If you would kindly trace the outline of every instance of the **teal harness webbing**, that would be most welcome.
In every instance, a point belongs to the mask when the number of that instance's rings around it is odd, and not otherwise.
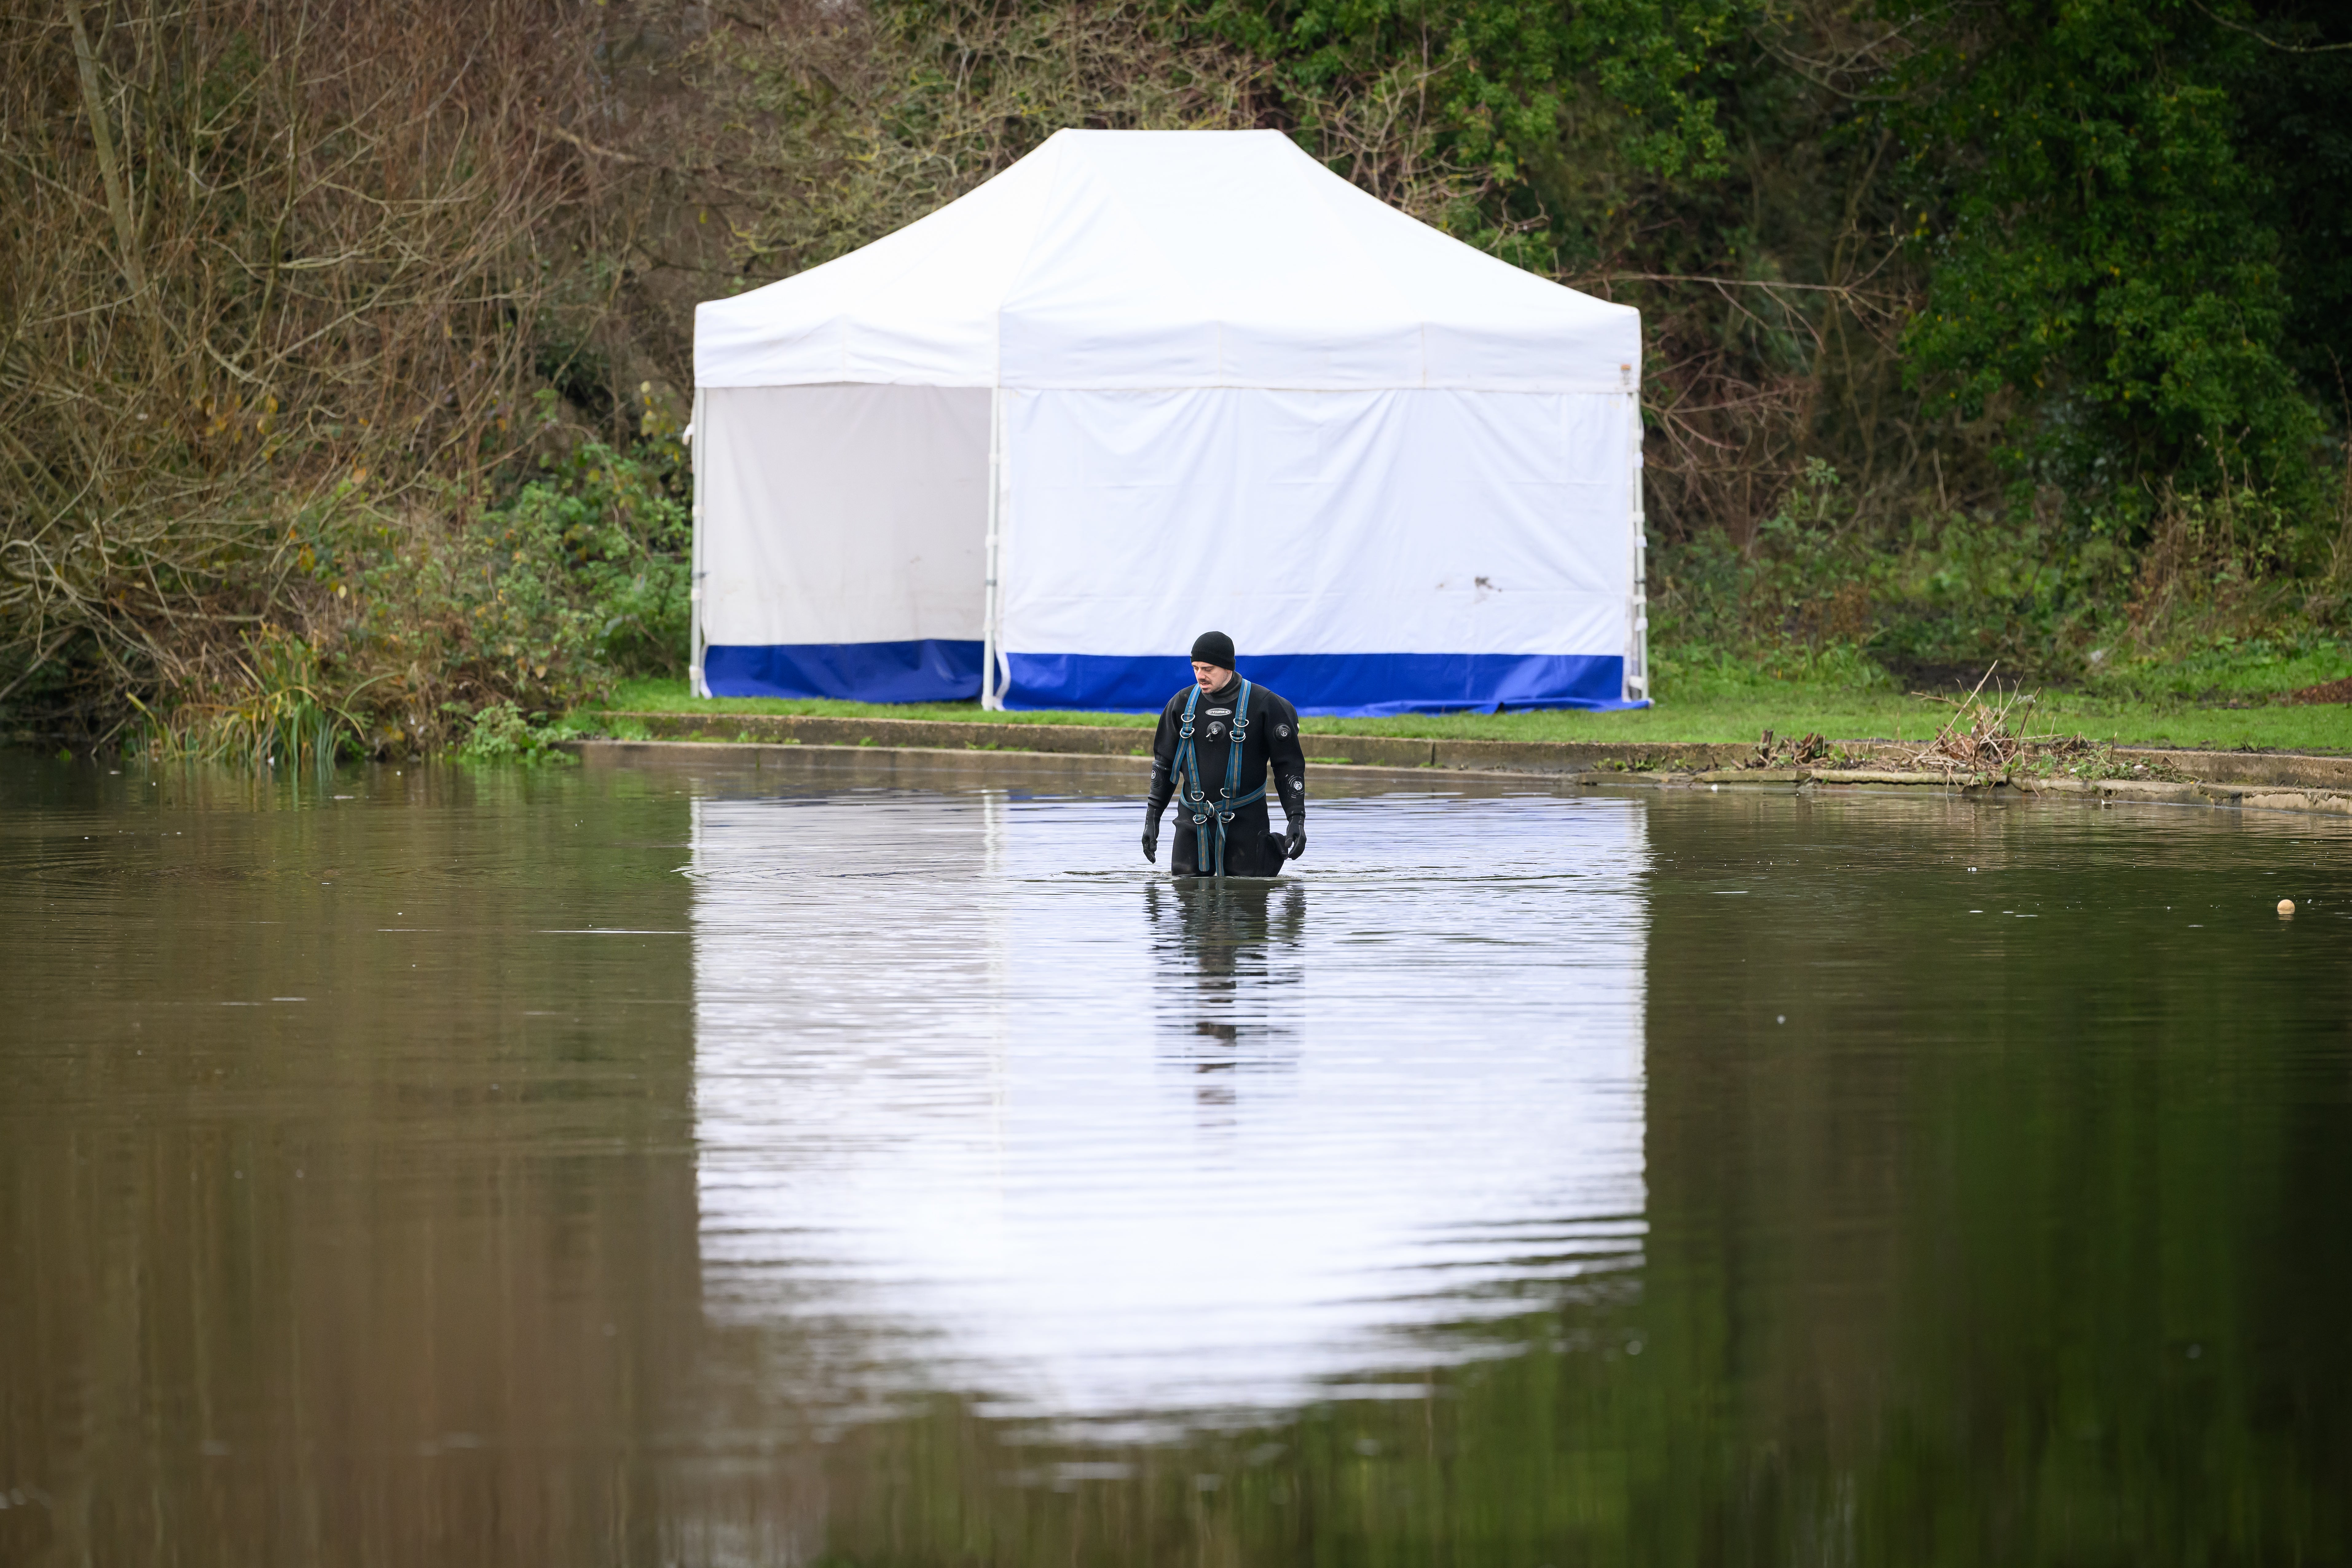
[[[1196,684],[1189,694],[1182,714],[1180,740],[1173,761],[1173,773],[1182,807],[1189,813],[1196,833],[1196,869],[1224,878],[1227,827],[1238,811],[1266,797],[1264,785],[1247,795],[1236,796],[1247,726],[1251,682],[1243,679],[1235,703],[1224,781],[1216,802],[1208,800],[1193,738],[1194,714],[1201,689]],[[1211,852],[1212,832],[1214,837],[1213,862]]]

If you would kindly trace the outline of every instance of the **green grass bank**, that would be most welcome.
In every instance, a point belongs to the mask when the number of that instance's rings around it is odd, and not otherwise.
[[[1952,711],[1948,705],[1915,694],[1889,678],[1856,673],[1743,668],[1728,662],[1675,664],[1661,660],[1659,700],[1651,709],[1612,713],[1566,711],[1418,715],[1377,719],[1308,719],[1301,728],[1308,734],[1370,734],[1440,739],[1722,744],[1753,742],[1766,728],[1784,738],[1815,732],[1832,740],[1927,740]],[[2290,693],[2352,677],[2352,647],[2335,642],[2291,649],[2242,648],[2119,675],[2109,689],[2042,690],[2021,729],[2122,745],[2352,752],[2352,704],[2289,701]],[[607,713],[786,714],[1141,728],[1151,725],[1151,716],[1064,711],[983,713],[975,703],[883,705],[823,700],[694,698],[682,679],[639,679],[619,682],[608,701],[575,710],[563,728],[597,729]]]

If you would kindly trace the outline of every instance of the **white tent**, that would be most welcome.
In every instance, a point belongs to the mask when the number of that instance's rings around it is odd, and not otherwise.
[[[976,191],[855,254],[697,311],[695,684],[701,693],[915,700],[981,696],[990,706],[1155,710],[1186,680],[1192,637],[1213,626],[1234,637],[1243,670],[1312,713],[1637,704],[1647,699],[1639,484],[1639,314],[1541,279],[1442,235],[1332,175],[1277,132],[1066,132]]]

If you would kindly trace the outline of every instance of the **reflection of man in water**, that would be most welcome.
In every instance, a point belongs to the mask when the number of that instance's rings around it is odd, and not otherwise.
[[[1195,683],[1171,699],[1160,718],[1142,845],[1147,859],[1155,860],[1161,816],[1173,795],[1177,804],[1177,826],[1170,869],[1176,876],[1273,877],[1304,851],[1304,762],[1295,709],[1271,691],[1237,676],[1233,639],[1221,632],[1207,632],[1196,640],[1192,654]],[[1270,765],[1274,788],[1285,809],[1287,832],[1279,837],[1272,834],[1265,803]]]
[[[1153,879],[1142,889],[1153,953],[1154,1013],[1164,1060],[1195,1074],[1195,1099],[1205,1111],[1234,1105],[1237,1074],[1296,1068],[1303,1009],[1305,887],[1256,880],[1225,884],[1196,879],[1171,886]]]

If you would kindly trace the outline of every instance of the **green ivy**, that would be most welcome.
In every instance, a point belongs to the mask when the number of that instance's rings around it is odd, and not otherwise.
[[[2009,415],[2011,460],[2085,495],[2163,479],[2187,487],[2309,488],[2321,418],[2288,357],[2290,296],[2273,184],[2248,153],[2245,117],[2227,84],[2254,81],[2262,42],[2223,21],[2248,14],[2229,0],[2010,0],[1970,26],[1951,26],[1899,73],[1905,105],[1894,115],[1910,147],[1916,205],[1912,234],[1929,268],[1926,300],[1904,338],[1917,375],[1941,382],[1944,398],[1966,417],[2000,409]]]

